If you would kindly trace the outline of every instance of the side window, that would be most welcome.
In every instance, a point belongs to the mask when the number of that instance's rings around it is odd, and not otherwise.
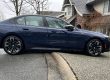
[[[105,0],[104,3],[104,13],[108,15],[110,12],[110,0]]]
[[[47,22],[50,28],[64,28],[66,24],[67,25],[69,23],[67,23],[62,20],[56,18],[46,17]]]
[[[17,24],[24,25],[25,25],[25,19],[26,18],[23,17],[19,18],[16,20]]]
[[[26,25],[39,26],[44,26],[43,19],[42,17],[38,16],[27,16],[26,19]]]
[[[110,0],[109,0],[108,11],[109,13],[110,11]]]

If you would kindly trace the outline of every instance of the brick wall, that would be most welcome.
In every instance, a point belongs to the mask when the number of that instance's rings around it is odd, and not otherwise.
[[[105,34],[110,35],[110,16],[103,16],[100,14],[96,12],[94,12],[90,15],[87,15],[83,16],[83,17],[77,14],[77,19],[76,24],[80,24],[82,28],[95,31],[101,32]]]

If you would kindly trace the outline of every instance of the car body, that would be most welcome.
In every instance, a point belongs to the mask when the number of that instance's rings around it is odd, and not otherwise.
[[[109,51],[110,43],[109,37],[101,33],[85,30],[74,27],[73,30],[69,30],[71,26],[65,28],[66,25],[70,25],[70,24],[60,19],[53,17],[49,16],[35,15],[24,15],[22,16],[15,17],[1,22],[0,23],[0,47],[3,48],[4,39],[8,36],[13,35],[19,37],[22,41],[23,46],[25,50],[32,49],[36,49],[57,50],[68,50],[83,51],[85,50],[87,45],[90,40],[95,39],[99,40],[100,41],[102,45],[102,49],[101,52],[104,52]]]

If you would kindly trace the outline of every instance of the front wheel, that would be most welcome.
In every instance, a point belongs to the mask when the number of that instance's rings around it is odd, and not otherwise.
[[[3,47],[5,52],[11,55],[15,55],[20,53],[21,52],[23,48],[23,44],[21,39],[19,37],[11,35],[12,36],[8,36],[4,39],[3,43]]]
[[[86,49],[89,55],[94,56],[99,56],[102,52],[103,47],[102,46],[102,42],[98,39],[93,39],[89,41],[87,45],[87,49]]]

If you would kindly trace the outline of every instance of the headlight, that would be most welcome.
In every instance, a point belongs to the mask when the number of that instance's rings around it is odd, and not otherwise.
[[[110,41],[110,37],[106,37],[108,41]]]
[[[110,36],[105,35],[103,36],[108,38]]]

